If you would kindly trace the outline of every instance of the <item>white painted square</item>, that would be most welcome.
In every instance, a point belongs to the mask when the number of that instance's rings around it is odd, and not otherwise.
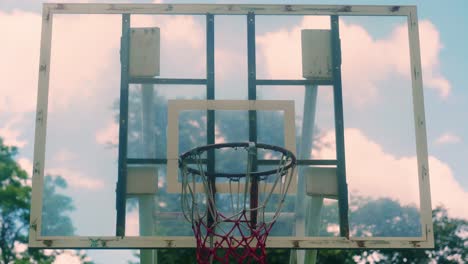
[[[295,127],[294,101],[280,100],[189,100],[168,100],[168,117],[167,140],[167,191],[170,193],[180,193],[182,188],[181,184],[178,179],[179,174],[178,160],[180,153],[178,153],[179,141],[179,112],[187,110],[243,110],[282,111],[284,120],[284,147],[296,155]],[[216,183],[217,192],[224,193],[229,193],[229,184],[225,183]],[[293,175],[288,193],[294,193],[296,190],[297,180],[297,176]]]

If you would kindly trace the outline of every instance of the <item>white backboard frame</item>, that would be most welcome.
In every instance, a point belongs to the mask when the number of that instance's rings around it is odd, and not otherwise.
[[[367,237],[363,238],[351,237],[270,237],[267,242],[268,247],[304,249],[309,248],[430,248],[434,247],[427,144],[419,38],[416,6],[376,6],[326,5],[298,5],[196,4],[88,4],[44,4],[43,9],[39,73],[35,133],[34,158],[32,180],[32,201],[29,236],[29,247],[34,248],[156,248],[195,247],[194,237],[118,237],[114,236],[100,237],[76,236],[72,237],[54,236],[41,236],[41,218],[46,140],[49,87],[49,81],[53,18],[55,14],[161,14],[182,15],[186,14],[201,15],[211,14],[218,15],[245,15],[252,11],[257,15],[313,15],[370,16],[402,16],[407,17],[412,85],[412,95],[415,127],[418,169],[419,193],[419,204],[421,219],[422,233],[421,237]]]

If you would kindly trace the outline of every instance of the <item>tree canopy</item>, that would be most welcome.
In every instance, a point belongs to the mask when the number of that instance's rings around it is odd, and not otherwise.
[[[15,157],[18,153],[18,148],[11,146],[6,146],[0,137],[0,264],[8,264],[13,263],[17,264],[36,263],[53,263],[57,255],[61,254],[63,250],[50,250],[46,253],[42,250],[37,250],[27,249],[31,196],[31,188],[29,184],[30,179],[28,175],[19,165],[15,160]],[[58,189],[63,189],[67,188],[67,183],[63,177],[57,175],[55,176],[46,176],[45,178],[43,191],[44,195],[43,204],[46,209],[43,214],[42,234],[52,236],[57,234],[66,235],[72,235],[74,231],[73,225],[68,213],[74,210],[73,202],[70,197],[58,193]],[[85,254],[79,252],[74,255],[83,261],[83,263],[87,263]]]

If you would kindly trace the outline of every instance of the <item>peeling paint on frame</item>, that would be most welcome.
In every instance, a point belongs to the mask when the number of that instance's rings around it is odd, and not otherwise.
[[[416,6],[368,6],[330,5],[252,5],[244,4],[240,5],[230,4],[130,4],[59,4],[45,3],[43,7],[41,42],[35,134],[33,183],[29,243],[30,248],[95,248],[96,243],[99,248],[144,248],[195,247],[194,237],[90,237],[49,237],[41,236],[42,189],[44,174],[44,160],[46,133],[50,63],[53,14],[121,14],[125,13],[138,14],[193,14],[205,15],[209,13],[215,15],[246,15],[250,12],[260,15],[331,15],[354,16],[407,16],[409,38],[412,86],[418,162],[418,177],[419,181],[422,236],[418,237],[347,238],[341,237],[272,237],[267,240],[268,247],[277,248],[428,248],[434,247],[434,243],[432,227],[432,212],[430,195],[429,172],[422,83],[421,64]]]

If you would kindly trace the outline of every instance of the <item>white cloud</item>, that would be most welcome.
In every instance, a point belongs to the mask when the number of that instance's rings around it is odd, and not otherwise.
[[[33,172],[32,171],[32,167],[33,168],[31,160],[30,160],[26,158],[20,158],[19,160],[18,158],[18,163],[22,169],[28,172],[29,173]]]
[[[83,262],[77,254],[78,253],[84,254],[84,251],[78,252],[74,250],[63,250],[57,255],[53,264],[80,264]],[[28,249],[28,245],[23,243],[15,242],[14,245],[14,250],[17,258],[20,258],[22,253],[23,253]],[[44,255],[49,256],[60,251],[55,250],[51,250],[49,249],[44,251]],[[91,261],[92,260],[88,257],[87,257],[83,260],[87,261]]]
[[[218,144],[222,143],[226,143],[226,139],[221,132],[219,128],[219,126],[215,126],[215,143]]]
[[[419,22],[421,60],[423,77],[424,84],[428,87],[436,90],[440,97],[445,98],[449,96],[451,89],[451,83],[444,77],[440,71],[440,52],[443,47],[440,37],[440,34],[436,27],[428,20],[424,20]],[[395,28],[390,38],[384,41],[383,46],[383,51],[389,55],[388,57],[394,60],[394,65],[399,73],[409,78],[411,73],[409,61],[408,38],[407,25],[402,25]],[[405,50],[404,54],[401,53]]]
[[[431,22],[427,20],[423,20],[420,24],[421,62],[422,60],[423,79],[426,85],[437,90],[437,91],[441,97],[446,98],[450,93],[451,89],[451,85],[449,81],[444,77],[440,71],[440,51],[442,50],[443,46],[440,38],[440,34],[436,27]]]
[[[54,153],[51,159],[51,164],[50,168],[46,168],[45,175],[57,176],[61,176],[66,180],[69,187],[80,189],[95,190],[99,190],[104,188],[105,182],[101,179],[96,179],[85,174],[84,174],[82,170],[73,169],[66,167],[68,164],[72,164],[76,161],[78,157],[77,153],[72,152],[66,149],[61,149]],[[23,162],[25,166],[32,166],[29,160],[20,159],[19,162]]]
[[[49,100],[49,111],[67,108],[71,103],[78,102],[84,105],[95,104],[99,106],[103,99],[111,96],[118,98],[119,75],[120,71],[119,52],[121,29],[121,16],[113,15],[58,15],[54,18],[50,75]],[[0,12],[0,24],[9,26],[1,27],[0,32],[4,40],[0,54],[2,58],[0,65],[2,88],[2,96],[0,100],[0,112],[31,112],[35,110],[37,94],[37,80],[39,64],[39,55],[41,24],[42,20],[39,14],[17,11],[10,13]],[[131,26],[149,25],[161,27],[161,46],[167,50],[161,56],[173,59],[175,55],[178,60],[170,60],[163,70],[170,74],[187,72],[204,75],[204,28],[193,17],[187,16],[169,17],[153,19],[149,16],[135,16]]]
[[[238,52],[228,49],[216,48],[215,53],[216,65],[220,65],[220,67],[216,69],[216,78],[219,80],[231,80],[234,78],[241,78],[239,75],[238,77],[239,69],[247,69],[247,61],[245,55],[239,54]],[[232,96],[235,96],[235,92]]]
[[[79,264],[83,263],[83,259],[82,261],[79,256],[77,256],[76,252],[73,250],[65,250],[60,254],[58,255],[53,263],[54,264]],[[88,257],[84,259],[86,260],[84,261],[90,261],[92,260]]]
[[[87,105],[102,102],[104,96],[114,98],[118,98],[118,93],[114,92],[119,82],[119,76],[114,75],[120,71],[119,54],[120,22],[121,18],[116,16],[84,15],[55,16],[54,18],[51,63],[50,68],[49,110],[64,109],[74,102],[78,102]]]
[[[180,42],[184,42],[185,44],[189,44],[188,47],[201,48],[204,44],[204,31],[200,25],[190,16],[178,16],[176,17],[162,20],[161,28],[162,30],[161,34],[162,41],[166,41],[169,43],[176,44]],[[174,32],[170,32],[169,28],[178,29]]]
[[[126,218],[126,231],[125,229],[126,236],[139,236],[140,232],[139,231],[139,216],[138,209],[134,210],[133,210],[127,213]]]
[[[257,36],[257,52],[260,60],[258,61],[259,68],[266,69],[268,76],[275,79],[288,78],[293,79],[302,76],[301,41],[301,29],[330,29],[329,17],[307,17],[302,20],[301,25],[291,28],[283,28],[277,31],[270,32]]]
[[[417,160],[415,156],[398,156],[387,152],[377,143],[366,137],[363,132],[357,129],[345,129],[346,157],[348,185],[350,194],[355,194],[379,198],[386,197],[395,199],[404,204],[409,204],[418,205],[419,203]],[[460,217],[468,219],[468,212],[464,201],[468,201],[468,194],[456,180],[450,167],[445,163],[433,156],[429,156],[429,168],[432,202],[434,208],[438,205],[444,205],[448,210],[452,217]],[[322,139],[322,148],[314,153],[315,157],[319,158],[324,157],[330,157],[335,152],[334,137],[334,132],[328,131]]]
[[[68,150],[64,149],[61,149],[54,155],[53,160],[57,162],[64,162],[72,160],[76,158],[76,155],[72,152]]]
[[[19,116],[18,114],[13,117],[8,119],[7,120],[3,125],[4,126],[0,126],[0,136],[3,140],[3,143],[8,146],[15,146],[19,148],[21,148],[25,146],[28,142],[25,140],[20,138],[22,134],[22,131],[14,127],[16,126],[20,123],[24,122],[24,118],[20,115]],[[0,111],[1,109],[1,104],[0,106]],[[1,102],[1,98],[0,96],[0,100]]]
[[[63,177],[67,181],[68,185],[75,188],[93,190],[103,189],[105,185],[103,181],[99,179],[95,179],[91,178],[86,175],[84,175],[77,170],[73,170],[68,168],[50,168],[44,173],[47,175],[57,176],[56,175]]]
[[[452,144],[453,144],[461,142],[461,138],[458,136],[450,132],[446,132],[441,135],[436,139],[435,143],[439,145]]]
[[[133,210],[128,212],[127,211],[126,218],[126,231],[125,229],[126,236],[140,236],[140,228],[139,215],[139,211],[138,207]],[[166,203],[164,202],[159,202],[159,206],[163,207],[165,206],[161,206],[161,203]]]
[[[327,232],[334,234],[334,236],[339,236],[340,233],[340,229],[339,225],[335,224],[328,224],[326,228]]]
[[[16,241],[14,243],[14,251],[17,258],[20,258],[22,253],[24,253],[28,248],[27,244],[20,243]]]
[[[0,28],[0,35],[2,35],[2,47],[0,50],[0,73],[1,71],[0,80],[2,84],[2,96],[0,96],[0,112],[27,112],[34,111],[36,104],[36,100],[37,80],[39,64],[39,48],[41,17],[37,14],[15,11],[11,13],[4,13],[0,11],[0,25],[5,25]]]
[[[95,16],[73,16],[63,17],[57,16],[54,21],[53,38],[53,49],[51,57],[50,91],[49,112],[59,107],[66,107],[78,95],[91,98],[96,91],[109,86],[109,81],[116,83],[115,78],[109,78],[106,72],[113,64],[119,67],[118,60],[118,42],[120,31],[117,18],[109,16],[105,19]],[[2,96],[0,100],[0,111],[11,112],[30,112],[36,110],[37,80],[39,65],[39,55],[41,24],[42,20],[39,14],[17,11],[10,13],[0,13],[0,24],[8,26],[0,28],[0,33],[4,38],[0,55],[4,59],[0,60],[0,70],[3,74],[0,77],[2,84]]]
[[[29,176],[27,180],[26,179],[26,183],[28,186],[32,186],[32,181],[31,177],[33,172],[33,165],[32,161],[26,158],[19,158],[17,161],[21,168],[27,172]]]
[[[351,98],[351,102],[358,106],[364,106],[370,103],[375,103],[378,98],[378,86],[380,82],[390,79],[397,74],[409,81],[411,77],[408,37],[406,24],[395,27],[390,34],[382,38],[376,39],[363,26],[340,21],[340,32],[343,64],[342,69],[343,86],[353,88],[343,90],[344,96]],[[258,37],[258,51],[260,55],[259,65],[265,68],[269,78],[298,78],[302,77],[301,46],[301,29],[329,29],[329,19],[322,17],[305,17],[299,25],[291,28],[284,28],[274,32],[267,33]],[[440,62],[439,57],[442,46],[438,30],[430,21],[422,21],[420,24],[422,67],[424,82],[427,87],[435,90],[443,99],[450,95],[451,85],[440,71]]]
[[[103,145],[117,145],[118,143],[119,128],[117,123],[110,121],[107,125],[107,126],[98,131],[97,132],[95,138],[96,142]]]
[[[98,104],[106,94],[118,95],[115,90],[119,80],[115,73],[119,70],[119,56],[120,16],[76,15],[74,16],[57,16],[54,21],[54,33],[50,85],[50,110],[68,106],[71,102],[81,99],[85,103],[93,102]],[[377,94],[376,82],[386,79],[391,72],[396,72],[408,78],[410,74],[408,56],[407,34],[405,25],[396,27],[390,35],[380,39],[374,39],[362,26],[341,22],[343,57],[343,83],[355,84],[352,89],[344,89],[345,96],[350,96],[356,104],[364,104],[375,101]],[[4,85],[3,95],[0,99],[0,110],[12,112],[29,112],[35,109],[41,20],[40,15],[18,11],[11,13],[0,13],[0,24],[14,25],[0,29],[0,33],[5,37],[4,47],[0,52],[4,60],[0,61],[1,81]],[[197,20],[189,16],[180,16],[173,18],[162,18],[153,19],[149,16],[135,16],[132,20],[132,26],[161,26],[161,46],[167,50],[162,54],[162,58],[176,56],[177,66],[172,62],[161,69],[168,74],[189,75],[203,75],[205,70],[204,53],[204,28]],[[296,47],[300,41],[300,30],[304,28],[329,28],[329,19],[325,17],[305,17],[298,26],[289,29],[285,28],[258,36],[259,64],[263,61],[270,77],[292,77],[297,78],[301,70],[300,47]],[[423,74],[425,83],[429,87],[434,89],[443,97],[450,95],[451,85],[440,72],[439,52],[443,48],[437,28],[429,21],[422,21],[420,25]],[[217,55],[229,61],[243,56],[225,50],[218,50]],[[237,62],[222,66],[228,68],[234,66]],[[220,75],[233,70],[220,70]],[[180,66],[191,65],[187,69]]]

